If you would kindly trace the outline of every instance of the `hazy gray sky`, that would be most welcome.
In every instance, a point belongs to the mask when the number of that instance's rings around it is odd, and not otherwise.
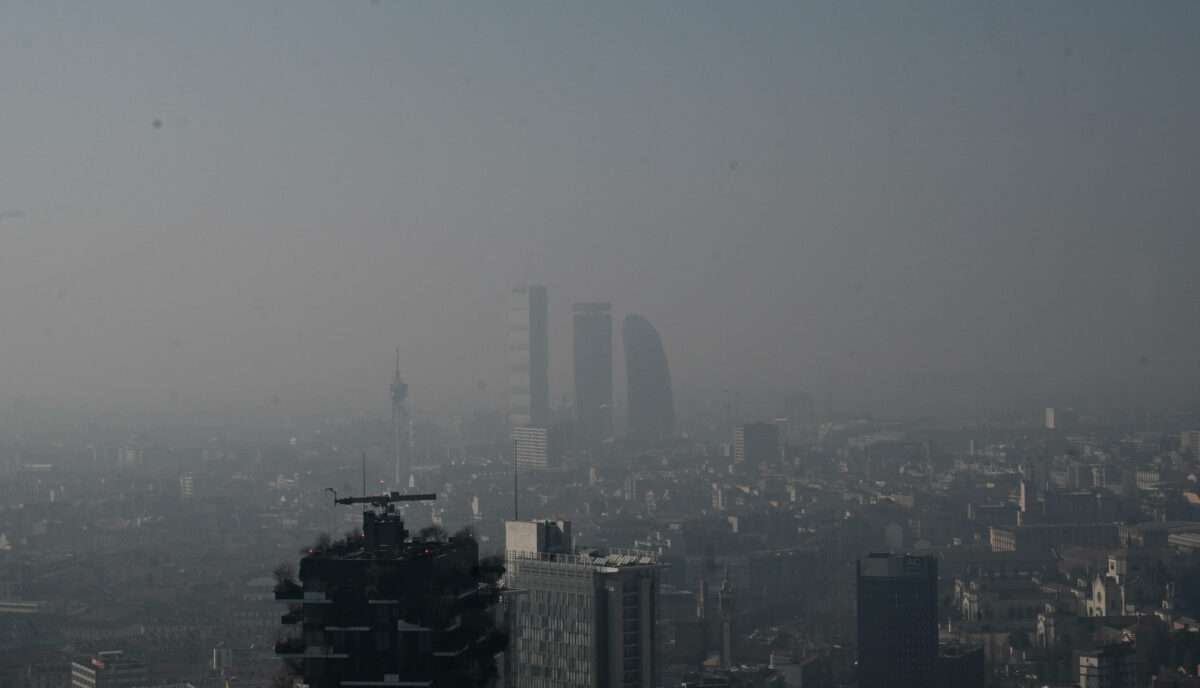
[[[1033,376],[1049,390],[1112,394],[1159,384],[1166,395],[1194,397],[1200,375],[1197,361],[1200,230],[1200,3],[658,3],[10,2],[0,9],[0,407],[21,394],[62,404],[116,403],[149,410],[184,401],[321,405],[336,399],[385,414],[393,346],[399,346],[414,408],[463,408],[504,402],[506,293],[528,260],[530,280],[547,285],[551,299],[552,395],[570,394],[570,304],[578,300],[611,300],[618,320],[627,311],[647,316],[661,332],[678,389],[844,384],[866,394],[933,373]]]

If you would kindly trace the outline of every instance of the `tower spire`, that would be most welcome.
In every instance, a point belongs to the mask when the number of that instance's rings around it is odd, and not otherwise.
[[[408,387],[401,377],[399,361],[400,349],[396,347],[396,367],[394,377],[389,389],[391,394],[392,408],[393,442],[395,469],[395,483],[398,488],[403,486],[406,470],[404,445],[408,443],[402,439],[408,434],[407,413],[404,406]]]

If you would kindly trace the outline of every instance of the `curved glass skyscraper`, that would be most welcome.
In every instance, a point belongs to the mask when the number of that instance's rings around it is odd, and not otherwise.
[[[630,438],[647,444],[658,444],[674,437],[675,427],[673,396],[667,359],[658,332],[645,317],[630,314],[625,317],[622,335],[626,365],[628,400],[628,420],[627,431]]]

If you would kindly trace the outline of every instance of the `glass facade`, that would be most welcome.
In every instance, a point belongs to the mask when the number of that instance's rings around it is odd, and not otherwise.
[[[921,688],[932,685],[938,653],[937,600],[937,561],[931,556],[872,554],[859,560],[857,575],[857,609],[859,656],[859,687],[864,688]]]
[[[659,444],[674,437],[675,423],[672,386],[667,360],[658,332],[648,320],[638,315],[626,315],[623,328],[623,343],[626,366],[628,398],[628,436],[645,444]]]
[[[578,303],[573,305],[574,353],[574,403],[578,438],[591,443],[612,437],[613,371],[612,366],[612,326],[611,303]]]
[[[514,288],[509,295],[508,323],[509,367],[509,411],[511,423],[516,426],[547,425],[549,416],[548,373],[548,301],[546,287],[522,285]]]
[[[659,567],[643,555],[627,555],[622,566],[608,554],[599,560],[586,556],[509,551],[507,557],[507,586],[522,592],[512,597],[510,650],[513,654],[511,685],[517,688],[577,688],[595,686],[630,688],[655,688],[655,602]]]

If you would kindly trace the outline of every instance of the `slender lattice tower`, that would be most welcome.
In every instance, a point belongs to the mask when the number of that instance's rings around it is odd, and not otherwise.
[[[397,347],[396,352],[396,368],[393,380],[390,386],[392,405],[392,417],[395,472],[395,483],[398,488],[403,486],[408,474],[407,457],[409,426],[407,412],[405,408],[405,400],[407,396],[408,386],[401,378],[399,361],[400,351]]]

